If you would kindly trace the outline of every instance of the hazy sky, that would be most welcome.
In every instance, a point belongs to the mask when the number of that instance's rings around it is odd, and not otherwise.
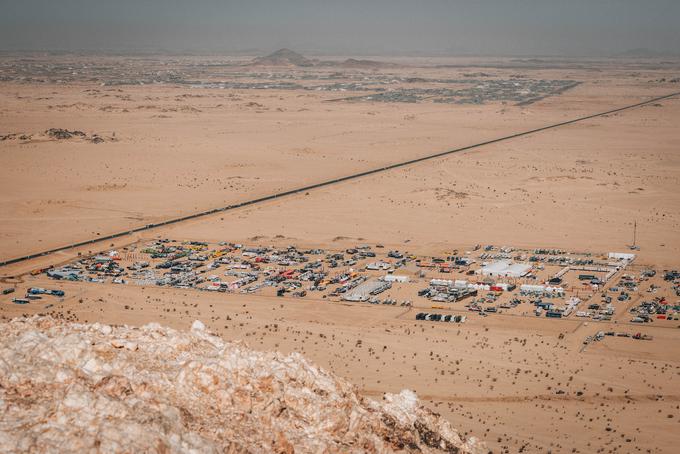
[[[207,52],[224,52],[244,50],[270,51],[284,46],[310,53],[380,54],[443,53],[538,55],[584,55],[614,53],[636,48],[646,48],[680,55],[680,0],[342,0],[42,0],[0,0],[0,50],[158,50]]]

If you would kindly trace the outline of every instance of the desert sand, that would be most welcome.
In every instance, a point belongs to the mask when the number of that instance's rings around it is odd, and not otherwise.
[[[356,385],[366,397],[409,388],[463,433],[483,439],[496,452],[673,452],[680,438],[677,434],[680,398],[674,387],[680,365],[679,332],[675,326],[644,325],[634,329],[654,336],[652,343],[616,337],[583,348],[582,339],[601,330],[619,329],[619,320],[603,323],[497,315],[448,326],[413,321],[414,309],[236,294],[211,294],[182,289],[55,281],[25,273],[87,254],[155,238],[253,243],[342,249],[364,243],[434,255],[480,243],[599,252],[627,250],[637,222],[638,263],[660,270],[680,267],[680,133],[680,96],[640,108],[590,120],[321,189],[0,268],[4,286],[64,288],[66,297],[47,308],[43,302],[22,306],[11,304],[11,296],[0,297],[0,316],[6,319],[26,314],[47,313],[70,320],[138,325],[153,321],[184,330],[196,319],[227,340],[243,340],[254,349],[298,352]],[[531,63],[500,60],[441,60],[395,61],[393,66],[342,71],[415,77],[458,79],[481,71],[493,79],[577,80],[579,85],[525,106],[501,100],[474,104],[335,101],[337,92],[289,89],[191,88],[181,84],[106,85],[76,77],[64,82],[10,79],[0,83],[0,135],[14,135],[0,142],[0,261],[284,190],[631,104],[680,90],[680,63],[620,60]],[[229,72],[283,72],[296,81],[319,68],[237,67],[204,76],[208,80],[227,79]],[[52,128],[83,131],[87,136],[56,140],[44,132]],[[5,59],[3,74],[13,60]]]

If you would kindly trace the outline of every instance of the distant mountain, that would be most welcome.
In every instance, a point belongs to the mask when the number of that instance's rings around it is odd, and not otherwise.
[[[338,67],[362,69],[374,69],[399,66],[393,63],[383,62],[373,60],[349,58],[343,61],[323,61],[316,59],[309,59],[302,55],[290,49],[284,48],[279,50],[269,55],[255,58],[248,64],[259,66],[273,66],[304,67],[321,66],[326,67],[333,66]]]
[[[258,57],[253,60],[251,64],[266,66],[291,66],[306,67],[315,65],[313,61],[296,52],[289,49],[284,48],[278,50],[271,54],[263,57]]]

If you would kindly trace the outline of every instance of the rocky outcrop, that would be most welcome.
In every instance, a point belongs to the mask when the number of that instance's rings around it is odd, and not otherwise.
[[[452,452],[469,453],[486,452],[474,439],[465,440],[444,420],[421,406],[414,393],[386,394],[380,402],[359,397],[354,386],[310,364],[301,355],[255,352],[238,343],[228,343],[209,333],[201,322],[195,322],[190,332],[180,332],[151,323],[141,328],[119,327],[97,324],[73,324],[43,316],[0,323],[0,452],[262,452]]]
[[[52,138],[59,140],[65,140],[70,139],[74,137],[79,137],[83,138],[87,136],[84,132],[76,130],[70,131],[66,129],[56,128],[52,128],[44,132],[45,134]]]
[[[70,131],[70,130],[59,128],[52,128],[44,132],[50,138],[57,140],[67,140],[75,138],[78,138],[86,140],[92,143],[97,144],[105,142],[105,139],[98,134],[89,135],[81,131],[77,130]]]

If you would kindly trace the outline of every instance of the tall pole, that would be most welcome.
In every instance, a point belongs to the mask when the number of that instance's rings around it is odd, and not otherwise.
[[[633,242],[633,247],[637,246],[636,245],[636,230],[637,224],[635,219],[634,223],[634,227]]]

